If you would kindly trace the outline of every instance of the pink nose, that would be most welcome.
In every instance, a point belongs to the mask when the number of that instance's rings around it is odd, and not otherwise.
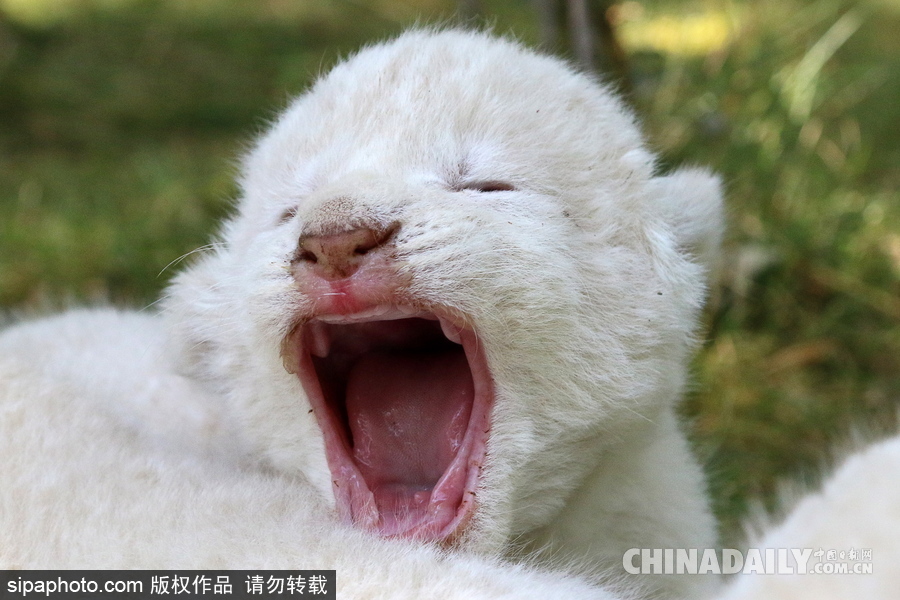
[[[343,279],[351,276],[369,259],[372,252],[382,248],[397,230],[397,225],[381,229],[364,227],[334,234],[307,236],[301,236],[297,253],[294,260],[295,265],[302,265],[324,279],[333,280]]]

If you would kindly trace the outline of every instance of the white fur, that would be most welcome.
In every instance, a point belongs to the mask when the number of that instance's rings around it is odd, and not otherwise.
[[[0,567],[336,567],[344,597],[608,597],[571,576],[544,574],[546,567],[617,576],[626,548],[714,548],[715,536],[702,478],[672,410],[682,391],[708,272],[715,259],[721,228],[719,184],[705,171],[689,170],[659,178],[630,113],[603,87],[555,60],[477,33],[418,31],[361,52],[326,75],[288,109],[246,159],[241,203],[214,250],[176,279],[161,316],[104,311],[78,312],[12,328],[0,340]],[[281,341],[308,306],[289,270],[300,233],[389,221],[402,224],[395,241],[411,293],[464,314],[484,345],[497,392],[477,514],[458,547],[448,554],[426,546],[377,539],[337,523],[321,434],[298,380],[282,366]],[[716,581],[702,576],[637,581],[668,596],[704,594]],[[464,188],[466,181],[507,181],[517,189],[484,194]],[[521,560],[543,568],[512,566]]]
[[[842,560],[838,554],[831,562],[825,557],[811,557],[806,574],[782,575],[747,574],[737,577],[722,594],[720,600],[834,600],[852,598],[865,598],[869,600],[892,600],[900,594],[900,474],[900,435],[872,445],[848,458],[819,491],[806,496],[794,508],[782,524],[772,529],[751,543],[752,547],[760,549],[806,549],[842,552],[866,549],[871,550],[872,573],[834,574],[812,572],[814,564],[819,562],[854,563],[847,554]]]

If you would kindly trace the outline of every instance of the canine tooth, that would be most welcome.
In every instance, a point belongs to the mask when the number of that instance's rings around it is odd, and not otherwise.
[[[350,320],[347,316],[343,315],[321,315],[317,317],[318,320],[326,323],[335,324],[339,324],[349,322]]]
[[[328,356],[330,349],[330,337],[324,326],[320,323],[314,323],[309,324],[309,338],[308,340],[309,350],[312,355],[323,358]]]
[[[380,312],[376,315],[382,320],[396,320],[406,318],[407,316],[402,310],[397,307],[393,306],[380,306]]]
[[[441,328],[445,336],[451,341],[458,344],[462,344],[461,343],[460,329],[448,321],[444,319],[439,319],[441,326]]]
[[[379,318],[383,317],[389,314],[393,311],[392,307],[388,305],[379,305],[363,311],[356,316],[366,319]]]

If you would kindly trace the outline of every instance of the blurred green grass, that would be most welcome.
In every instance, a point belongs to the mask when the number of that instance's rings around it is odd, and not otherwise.
[[[631,98],[666,165],[705,164],[724,175],[731,223],[722,282],[713,289],[706,341],[695,363],[695,384],[682,410],[711,475],[711,486],[726,542],[733,540],[751,497],[772,504],[779,479],[813,474],[830,443],[858,422],[891,428],[900,398],[900,36],[900,0],[787,0],[678,2],[651,0],[616,5],[633,76]],[[149,0],[0,0],[0,306],[13,311],[59,302],[111,301],[138,306],[152,302],[170,277],[169,263],[207,242],[234,195],[234,161],[246,143],[310,79],[360,44],[388,36],[415,22],[448,21],[455,5],[449,0],[332,0],[319,3]],[[536,25],[522,0],[484,0],[495,29],[535,41]]]

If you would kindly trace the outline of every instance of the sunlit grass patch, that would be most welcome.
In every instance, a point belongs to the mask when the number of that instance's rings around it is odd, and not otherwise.
[[[33,26],[46,26],[72,17],[87,9],[119,9],[134,4],[135,0],[0,0],[0,9],[8,15],[14,21]]]
[[[645,9],[643,5],[633,0],[612,6],[610,14],[623,44],[630,51],[647,50],[669,54],[685,56],[702,56],[722,49],[732,40],[737,25],[735,18],[736,11],[710,10],[685,14],[675,5],[668,7],[672,12],[668,14],[654,14]]]

